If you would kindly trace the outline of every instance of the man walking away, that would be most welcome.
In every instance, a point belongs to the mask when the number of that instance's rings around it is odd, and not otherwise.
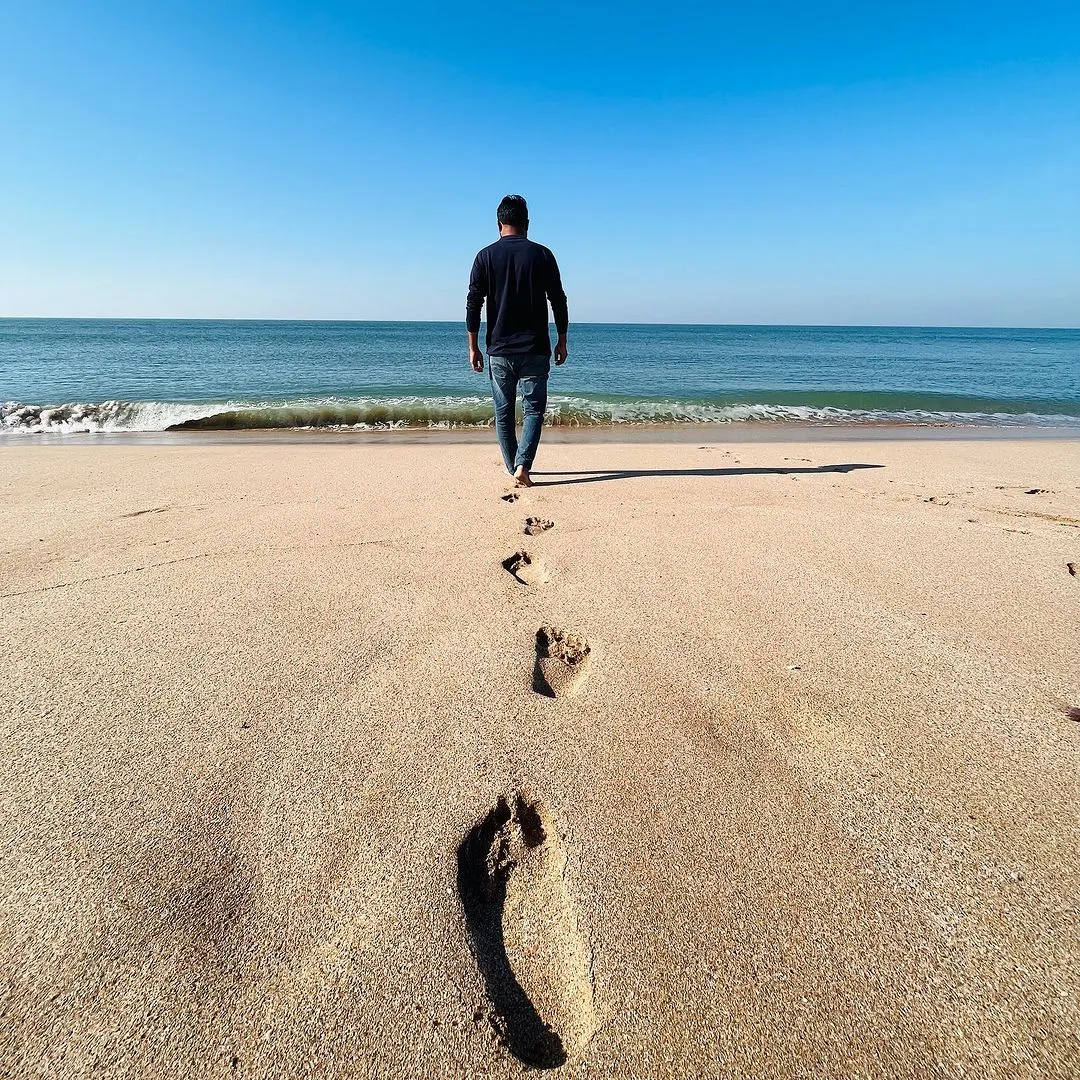
[[[549,301],[558,336],[554,351],[555,364],[561,366],[567,359],[568,308],[557,263],[550,249],[527,239],[529,221],[526,201],[521,195],[507,195],[500,203],[497,212],[500,240],[477,253],[471,272],[466,309],[469,355],[473,370],[482,374],[485,365],[478,341],[483,302],[487,300],[486,348],[495,410],[495,427],[505,465],[519,486],[532,486],[530,472],[539,443],[547,399],[547,383],[552,352],[548,315]],[[516,434],[516,397],[520,386],[523,400],[523,424],[520,445]]]

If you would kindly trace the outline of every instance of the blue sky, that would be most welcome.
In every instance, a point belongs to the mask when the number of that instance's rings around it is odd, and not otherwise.
[[[0,0],[0,315],[459,319],[472,255],[495,236],[494,207],[505,192],[523,192],[532,204],[533,236],[557,251],[575,318],[588,321],[1080,325],[1080,6],[1076,3],[726,4],[568,4],[125,3]]]

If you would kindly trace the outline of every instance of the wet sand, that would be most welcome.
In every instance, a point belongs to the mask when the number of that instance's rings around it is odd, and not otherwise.
[[[0,1072],[10,1077],[510,1077],[545,1068],[567,1077],[1074,1077],[1080,1069],[1079,725],[1066,711],[1080,704],[1080,440],[708,441],[695,443],[546,442],[534,488],[511,500],[491,442],[244,442],[0,447],[0,676],[5,694],[0,753]],[[527,518],[553,523],[527,536]]]

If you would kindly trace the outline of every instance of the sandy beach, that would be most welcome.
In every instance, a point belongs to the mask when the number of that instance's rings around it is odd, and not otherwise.
[[[510,502],[494,443],[305,442],[221,445],[0,446],[0,1073],[5,1077],[512,1077],[549,1068],[568,1078],[1074,1077],[1080,1073],[1080,724],[1067,715],[1080,701],[1080,440],[719,442],[707,431],[697,443],[546,443],[534,487]]]

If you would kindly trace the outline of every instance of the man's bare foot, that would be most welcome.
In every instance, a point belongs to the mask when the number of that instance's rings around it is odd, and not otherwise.
[[[519,466],[515,471],[514,475],[516,486],[521,487],[529,487],[534,486],[530,476],[529,470],[523,466]]]

